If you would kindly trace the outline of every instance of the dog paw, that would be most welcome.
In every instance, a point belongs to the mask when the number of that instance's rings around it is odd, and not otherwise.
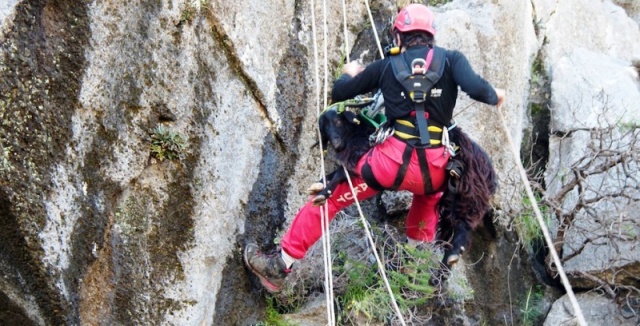
[[[448,266],[446,267],[452,268],[460,259],[462,254],[465,250],[465,246],[461,246],[460,248],[456,250],[455,248],[449,252],[445,254],[444,261],[444,263]]]
[[[322,194],[314,197],[313,202],[314,206],[321,206],[325,204],[327,199],[324,194],[323,196]]]
[[[324,185],[322,183],[318,182],[313,184],[309,187],[308,186],[307,193],[310,195],[315,195],[317,194],[324,189]]]
[[[452,268],[459,261],[460,257],[460,255],[458,254],[452,254],[454,255],[450,255],[446,260],[446,265],[450,268]]]

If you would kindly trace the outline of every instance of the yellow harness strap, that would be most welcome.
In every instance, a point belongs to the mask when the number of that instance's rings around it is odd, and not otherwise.
[[[433,134],[440,134],[440,137],[430,137],[430,141],[431,145],[441,145],[441,134],[443,129],[437,126],[429,125],[428,127],[428,131]],[[407,133],[396,130],[395,129],[394,134],[398,137],[405,140],[413,139],[417,139],[421,138],[417,135]],[[395,123],[411,128],[415,128],[415,125],[409,121],[405,120],[398,119]]]

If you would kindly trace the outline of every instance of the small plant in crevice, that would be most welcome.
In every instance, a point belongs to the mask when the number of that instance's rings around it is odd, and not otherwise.
[[[429,6],[440,6],[446,4],[450,2],[452,2],[452,0],[429,0],[428,3]]]
[[[197,4],[196,2],[188,1],[184,6],[181,11],[180,14],[180,18],[178,23],[177,26],[181,26],[185,24],[191,23],[195,17],[198,11]]]
[[[177,26],[182,26],[182,25],[191,23],[196,17],[199,13],[202,8],[208,6],[208,0],[188,0],[180,12],[180,17]]]
[[[636,121],[630,121],[626,122],[621,122],[617,123],[618,128],[620,132],[628,132],[633,131],[640,128],[640,122]]]
[[[342,50],[341,53],[341,57],[338,65],[334,73],[334,79],[338,79],[343,73],[342,70],[344,66],[346,58],[346,55],[344,50]]]
[[[286,321],[280,312],[277,306],[278,304],[277,300],[270,296],[267,296],[266,299],[265,320],[257,323],[255,326],[293,326],[296,325],[291,323]]]
[[[525,248],[531,249],[534,241],[543,236],[542,228],[539,224],[538,219],[536,218],[532,203],[528,196],[524,196],[523,210],[521,212],[513,222],[513,224],[520,240],[520,244]],[[549,208],[544,205],[538,204],[539,210],[547,228],[551,223],[552,215]],[[536,195],[536,201],[540,204],[540,196]]]
[[[170,160],[178,160],[183,157],[186,144],[185,138],[177,132],[170,130],[162,125],[158,125],[153,131],[151,135],[151,156],[159,161]]]
[[[544,295],[543,290],[540,286],[530,287],[526,297],[523,301],[520,311],[522,314],[522,326],[530,326],[537,325],[540,319],[544,314],[541,304]]]

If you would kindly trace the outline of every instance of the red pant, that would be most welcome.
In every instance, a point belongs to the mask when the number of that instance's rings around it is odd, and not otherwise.
[[[442,194],[437,192],[430,194],[424,194],[423,183],[417,156],[414,150],[407,172],[399,190],[408,190],[414,194],[411,206],[405,223],[407,237],[420,241],[433,241],[438,220],[436,205]],[[321,219],[321,210],[325,207],[315,207],[310,199],[297,214],[291,226],[281,241],[282,249],[293,258],[302,259],[308,250],[322,236]],[[398,170],[402,163],[402,155],[406,144],[398,139],[391,137],[381,144],[373,148],[371,155],[365,155],[360,160],[356,169],[360,171],[365,161],[368,161],[377,180],[383,187],[391,187],[396,177]],[[424,149],[426,153],[432,180],[433,189],[439,189],[445,181],[445,168],[450,154],[443,146],[438,148]],[[338,186],[327,201],[329,221],[338,213],[355,202],[349,184],[345,181]],[[367,186],[363,179],[358,176],[352,176],[351,179],[359,201],[367,199],[375,195],[377,191]]]

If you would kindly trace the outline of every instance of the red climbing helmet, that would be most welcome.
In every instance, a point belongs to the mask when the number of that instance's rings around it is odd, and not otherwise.
[[[433,25],[434,20],[434,16],[431,10],[423,4],[409,4],[400,10],[392,28],[392,33],[396,32],[423,31],[429,33],[435,37],[436,33],[436,30]]]

